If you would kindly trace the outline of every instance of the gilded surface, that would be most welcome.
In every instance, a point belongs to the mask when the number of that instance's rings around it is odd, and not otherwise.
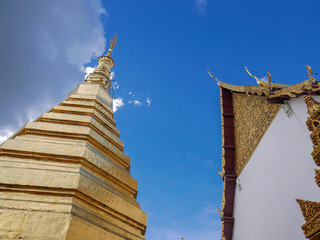
[[[236,154],[235,171],[237,175],[239,175],[251,157],[257,146],[265,133],[271,124],[280,109],[281,105],[277,104],[270,104],[266,101],[264,97],[258,96],[248,96],[247,94],[239,93],[233,93],[233,104],[234,116],[235,138],[235,148]]]
[[[120,239],[143,240],[146,228],[146,213],[140,209],[140,205],[136,200],[138,187],[137,182],[130,174],[130,158],[123,151],[123,143],[119,138],[119,131],[116,127],[111,106],[111,97],[102,84],[97,81],[87,82],[72,91],[67,99],[18,131],[13,137],[2,144],[0,150],[0,239],[75,239],[79,240],[96,239]]]
[[[315,78],[313,78],[311,68],[307,66],[308,70],[309,79],[300,83],[293,85],[289,85],[275,84],[270,82],[265,84],[263,83],[259,86],[237,86],[220,81],[209,73],[210,77],[217,80],[220,90],[221,107],[222,107],[221,92],[221,88],[227,89],[233,92],[233,103],[235,135],[236,162],[235,167],[236,174],[239,175],[244,167],[247,163],[261,139],[280,109],[281,105],[275,104],[271,105],[267,103],[267,100],[274,102],[273,100],[283,101],[283,100],[300,96],[302,94],[320,94],[320,83],[315,81]],[[306,123],[309,130],[312,131],[316,128],[311,137],[315,147],[319,146],[320,140],[320,112],[317,108],[313,111],[313,119],[309,118]],[[318,151],[316,148],[313,154],[316,163],[320,166],[320,147]],[[319,171],[317,170],[316,181],[319,187],[320,185],[320,180]],[[320,235],[318,233],[309,238],[315,240],[320,239]],[[222,157],[222,166],[224,166],[224,157]],[[223,193],[223,204],[225,199],[225,197]],[[221,114],[223,114],[223,108],[221,108]],[[221,239],[225,238],[221,235]],[[223,131],[221,136],[224,136]]]
[[[295,200],[298,202],[301,209],[303,215],[306,221],[308,221],[316,215],[320,210],[320,203],[316,202],[303,200],[299,199]]]
[[[310,240],[314,240],[319,239],[320,235],[320,212],[316,213],[318,214],[315,214],[313,218],[312,218],[304,224],[301,228],[302,228],[304,233],[307,239],[308,237]]]
[[[320,170],[316,169],[315,170],[315,180],[318,186],[320,187]]]
[[[296,199],[300,206],[301,210],[306,222],[301,228],[302,228],[306,237],[312,240],[320,240],[320,203],[316,202],[308,201],[304,200]],[[320,104],[311,97],[306,95],[304,98],[308,109],[309,118],[306,122],[308,129],[312,132],[310,136],[313,144],[314,150],[311,154],[316,164],[320,166],[319,156],[320,148],[320,133],[319,129],[320,127],[319,123],[320,117]],[[318,186],[320,186],[320,181],[319,170],[315,169],[316,177],[315,175],[315,180]],[[309,77],[312,76],[312,72],[309,73]],[[307,71],[311,71],[311,67],[310,69]]]
[[[272,99],[284,96],[287,97],[293,98],[297,97],[301,94],[308,92],[320,92],[320,82],[313,83],[313,79],[309,79],[294,85],[289,85],[277,84],[271,83],[270,85],[254,86],[239,86],[226,83],[219,81],[218,84],[219,86],[236,92],[249,94],[252,95],[266,96],[268,99]]]

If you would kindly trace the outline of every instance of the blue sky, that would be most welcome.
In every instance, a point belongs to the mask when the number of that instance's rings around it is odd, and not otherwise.
[[[119,86],[115,91],[114,98],[122,100],[123,106],[116,110],[115,119],[125,145],[125,153],[132,158],[131,174],[139,181],[138,200],[148,216],[147,240],[174,240],[182,237],[186,240],[219,239],[220,233],[220,221],[216,206],[221,206],[222,182],[216,169],[221,169],[221,130],[219,92],[216,83],[207,75],[206,68],[222,81],[239,85],[255,85],[254,80],[245,72],[244,65],[259,78],[264,78],[269,70],[275,83],[294,84],[307,79],[305,64],[310,65],[314,72],[320,72],[320,29],[320,2],[316,0],[300,1],[293,0],[245,1],[173,0],[107,1],[91,0],[47,1],[34,0],[30,1],[0,1],[0,23],[2,35],[0,39],[1,61],[0,116],[0,141],[4,140],[19,128],[65,98],[72,89],[84,81],[84,67],[94,67],[98,57],[107,49],[106,44],[114,34],[118,33],[118,45],[113,52],[115,79]]]

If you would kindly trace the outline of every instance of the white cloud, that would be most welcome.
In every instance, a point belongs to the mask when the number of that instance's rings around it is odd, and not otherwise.
[[[111,80],[116,76],[114,71],[112,71],[110,75],[110,78]]]
[[[47,101],[43,101],[38,103],[38,104],[33,106],[29,106],[26,111],[27,121],[29,122],[33,121],[41,115],[46,112],[55,105],[50,101],[48,99]]]
[[[268,82],[268,76],[265,76],[261,78],[262,81],[267,82]]]
[[[206,13],[207,9],[207,4],[208,6],[207,0],[194,0],[195,7],[198,13],[202,14]]]
[[[132,102],[132,100],[131,100],[127,103],[131,104]]]
[[[151,101],[149,97],[146,99],[146,101],[148,106],[152,105],[151,104]]]
[[[113,82],[113,88],[114,90],[119,89],[120,86],[119,85],[117,82]]]
[[[0,107],[3,113],[0,119],[0,126],[6,126],[11,121],[13,129],[17,129],[26,123],[38,116],[52,106],[37,106],[45,99],[50,99],[54,102],[59,102],[66,98],[74,87],[83,82],[84,64],[90,62],[94,56],[99,56],[104,53],[106,44],[105,34],[102,21],[105,21],[106,11],[103,7],[101,0],[71,0],[65,1],[61,0],[51,1],[35,0],[31,1],[20,1],[19,14],[15,14],[17,10],[15,1],[7,1],[1,2],[2,8],[7,10],[1,16],[0,26],[3,32],[11,32],[0,37],[0,51],[7,58],[0,60],[2,78],[11,80],[4,83],[0,89]],[[36,8],[41,10],[41,14],[33,14]],[[16,56],[17,48],[19,53],[18,59]],[[5,100],[10,99],[10,103]]]
[[[105,9],[104,9],[100,0],[96,1],[97,0],[91,0],[90,2],[92,9],[96,11],[97,14],[102,15],[108,16],[108,14]]]
[[[112,107],[114,112],[118,111],[117,110],[125,105],[123,101],[123,98],[119,97],[120,98],[113,99],[113,102]]]
[[[134,105],[137,106],[141,106],[143,104],[138,100],[133,100]]]
[[[82,1],[76,1],[78,6],[73,10],[68,9],[74,2],[65,3],[59,1],[52,3],[47,14],[49,14],[48,18],[51,18],[58,26],[48,28],[44,25],[52,22],[46,20],[41,28],[41,31],[39,35],[40,45],[44,53],[52,59],[59,59],[63,53],[68,62],[78,67],[81,71],[85,71],[83,64],[91,61],[92,57],[96,57],[100,56],[104,53],[106,45],[105,32],[100,17],[102,15],[106,15],[106,11],[102,6],[101,0],[91,0],[89,4]]]
[[[94,71],[95,67],[86,67],[85,70],[85,79]]]
[[[15,133],[14,132],[11,128],[5,127],[2,129],[0,129],[0,144],[4,142],[6,140],[11,136]]]

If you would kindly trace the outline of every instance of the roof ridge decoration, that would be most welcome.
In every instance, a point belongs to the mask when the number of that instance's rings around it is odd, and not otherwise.
[[[246,66],[245,67],[245,68],[248,74],[252,77],[256,79],[258,85],[259,84],[260,86],[264,86],[268,85],[270,86],[272,81],[271,76],[272,75],[268,72],[267,71],[268,77],[268,82],[266,82],[258,78],[250,73]]]
[[[238,86],[223,82],[213,75],[207,70],[211,78],[216,80],[220,90],[221,113],[222,125],[222,162],[223,192],[221,210],[222,227],[221,240],[232,240],[234,218],[233,217],[233,205],[236,180],[254,152],[257,146],[279,111],[282,103],[291,98],[306,94],[320,94],[320,84],[312,76],[312,69],[307,65],[309,79],[294,85],[277,84],[272,82],[270,73],[268,74],[269,82],[258,82],[259,86]],[[317,171],[316,181],[320,183],[320,171]],[[243,133],[247,134],[245,138],[240,139],[239,136]],[[247,71],[252,78],[258,79],[248,71]]]
[[[245,66],[246,70],[250,76],[256,79],[259,86],[240,86],[227,83],[217,79],[217,78],[212,76],[208,70],[208,72],[211,78],[216,79],[218,86],[235,92],[240,92],[245,93],[248,95],[254,95],[265,96],[268,102],[273,103],[283,103],[291,98],[295,98],[301,95],[306,94],[320,94],[320,82],[317,82],[313,75],[312,70],[310,66],[306,65],[308,73],[308,79],[304,81],[297,84],[291,85],[280,84],[272,83],[270,72],[269,75],[269,81],[265,82],[252,75]]]

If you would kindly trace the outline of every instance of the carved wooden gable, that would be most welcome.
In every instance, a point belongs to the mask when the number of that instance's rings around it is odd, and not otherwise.
[[[280,110],[281,104],[271,104],[267,102],[264,96],[250,95],[244,93],[240,93],[232,92],[233,102],[234,121],[235,137],[235,150],[236,154],[235,165],[235,171],[237,175],[239,175],[251,157],[256,148],[275,117]]]

